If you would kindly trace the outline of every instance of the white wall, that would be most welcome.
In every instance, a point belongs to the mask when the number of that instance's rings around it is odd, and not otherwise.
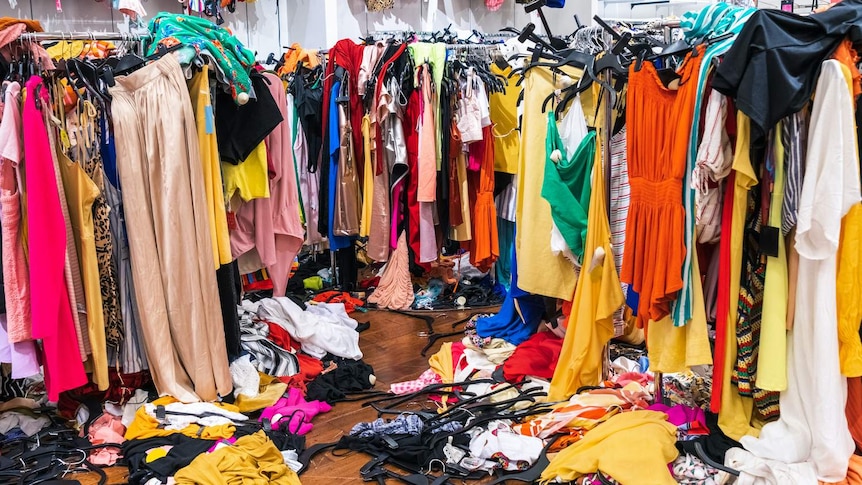
[[[439,30],[449,25],[468,33],[474,29],[491,34],[507,26],[523,27],[529,21],[536,23],[539,33],[544,33],[537,15],[526,14],[522,5],[507,0],[499,10],[492,12],[487,9],[484,0],[395,0],[395,9],[377,13],[366,12],[365,0],[258,0],[252,3],[238,3],[236,13],[224,13],[226,24],[240,40],[264,59],[271,52],[282,52],[284,47],[296,41],[309,48],[324,48],[343,38],[357,38],[373,31],[410,29],[418,31]],[[123,16],[110,8],[111,0],[62,0],[63,12],[56,12],[55,0],[17,0],[17,8],[10,7],[10,0],[0,0],[0,16],[39,19],[47,31],[123,31],[126,27]],[[648,5],[631,7],[629,3],[606,3],[600,0],[568,0],[564,9],[545,9],[552,31],[556,34],[570,33],[575,29],[574,14],[584,23],[591,23],[593,12],[612,18],[653,18],[695,9],[707,1],[675,0],[670,4]],[[150,17],[160,11],[181,12],[178,0],[141,0]]]

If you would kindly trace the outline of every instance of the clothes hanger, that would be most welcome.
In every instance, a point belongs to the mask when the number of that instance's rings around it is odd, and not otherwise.
[[[543,471],[550,465],[550,461],[547,456],[548,451],[561,435],[558,434],[551,437],[544,447],[536,462],[529,468],[521,472],[501,474],[500,476],[485,485],[494,485],[506,483],[511,480],[529,483],[533,483],[538,481]]]

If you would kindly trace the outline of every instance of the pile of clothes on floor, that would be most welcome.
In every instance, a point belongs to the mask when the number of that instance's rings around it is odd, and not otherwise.
[[[398,264],[398,260],[392,260],[358,283],[360,287],[371,291],[367,302],[381,309],[398,310],[437,310],[475,308],[501,305],[506,295],[506,288],[493,280],[491,272],[482,270],[471,264],[469,252],[449,257],[441,257],[425,270],[418,272],[421,276],[412,275],[408,272],[396,271],[386,271],[389,265]]]
[[[584,387],[564,402],[547,402],[548,389],[562,351],[563,339],[551,324],[541,325],[544,304],[527,299],[525,304],[490,315],[476,316],[468,325],[464,339],[445,343],[429,360],[429,368],[414,380],[390,384],[390,395],[368,402],[380,414],[376,421],[359,423],[338,441],[319,447],[364,452],[372,459],[360,472],[364,480],[395,478],[408,483],[446,483],[446,479],[480,479],[492,476],[497,480],[549,483],[566,482],[584,483],[719,484],[735,472],[722,466],[727,450],[739,445],[720,433],[716,416],[707,412],[710,397],[700,390],[710,389],[708,368],[697,368],[685,374],[663,374],[657,383],[642,345],[613,342],[610,346],[610,377],[595,387]],[[408,474],[388,470],[387,464],[395,465]]]
[[[0,481],[7,476],[17,483],[37,483],[60,478],[76,471],[92,471],[104,475],[103,467],[118,465],[129,467],[129,483],[153,485],[166,483],[189,484],[259,483],[300,484],[297,472],[305,468],[301,456],[306,449],[305,438],[320,415],[330,412],[334,403],[372,388],[376,380],[372,367],[362,361],[358,332],[368,327],[347,316],[349,301],[341,301],[337,295],[323,295],[322,301],[298,302],[285,297],[243,301],[237,308],[241,322],[241,355],[230,367],[234,391],[219,402],[183,403],[169,396],[158,396],[148,372],[121,374],[112,369],[108,390],[99,390],[93,383],[62,394],[56,407],[47,408],[43,383],[8,381],[13,393],[0,407]],[[39,396],[39,401],[21,396]]]

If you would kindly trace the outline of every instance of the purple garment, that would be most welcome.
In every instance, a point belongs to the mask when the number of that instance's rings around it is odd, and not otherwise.
[[[9,343],[7,331],[7,319],[6,314],[0,314],[0,362],[7,363],[11,363],[12,372],[10,376],[14,379],[21,379],[30,377],[40,374],[41,370],[38,360],[37,352],[34,340],[29,340],[16,343]]]
[[[705,412],[701,409],[682,405],[676,405],[669,407],[660,403],[656,403],[648,408],[648,410],[663,412],[668,415],[668,421],[678,427],[682,426],[688,423],[698,422],[704,428],[706,428]]]

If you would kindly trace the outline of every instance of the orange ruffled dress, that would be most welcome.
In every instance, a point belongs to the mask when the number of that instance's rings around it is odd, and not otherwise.
[[[688,142],[697,91],[697,78],[703,53],[703,46],[697,48],[698,55],[689,54],[677,74],[681,76],[679,90],[672,90],[663,85],[653,64],[645,61],[639,71],[634,64],[630,68],[627,98],[628,163],[631,191],[631,200],[620,280],[630,284],[639,295],[638,326],[643,328],[649,320],[658,321],[669,314],[671,303],[683,286],[682,267],[686,252],[684,238],[685,210],[683,204],[683,186],[687,164]]]

